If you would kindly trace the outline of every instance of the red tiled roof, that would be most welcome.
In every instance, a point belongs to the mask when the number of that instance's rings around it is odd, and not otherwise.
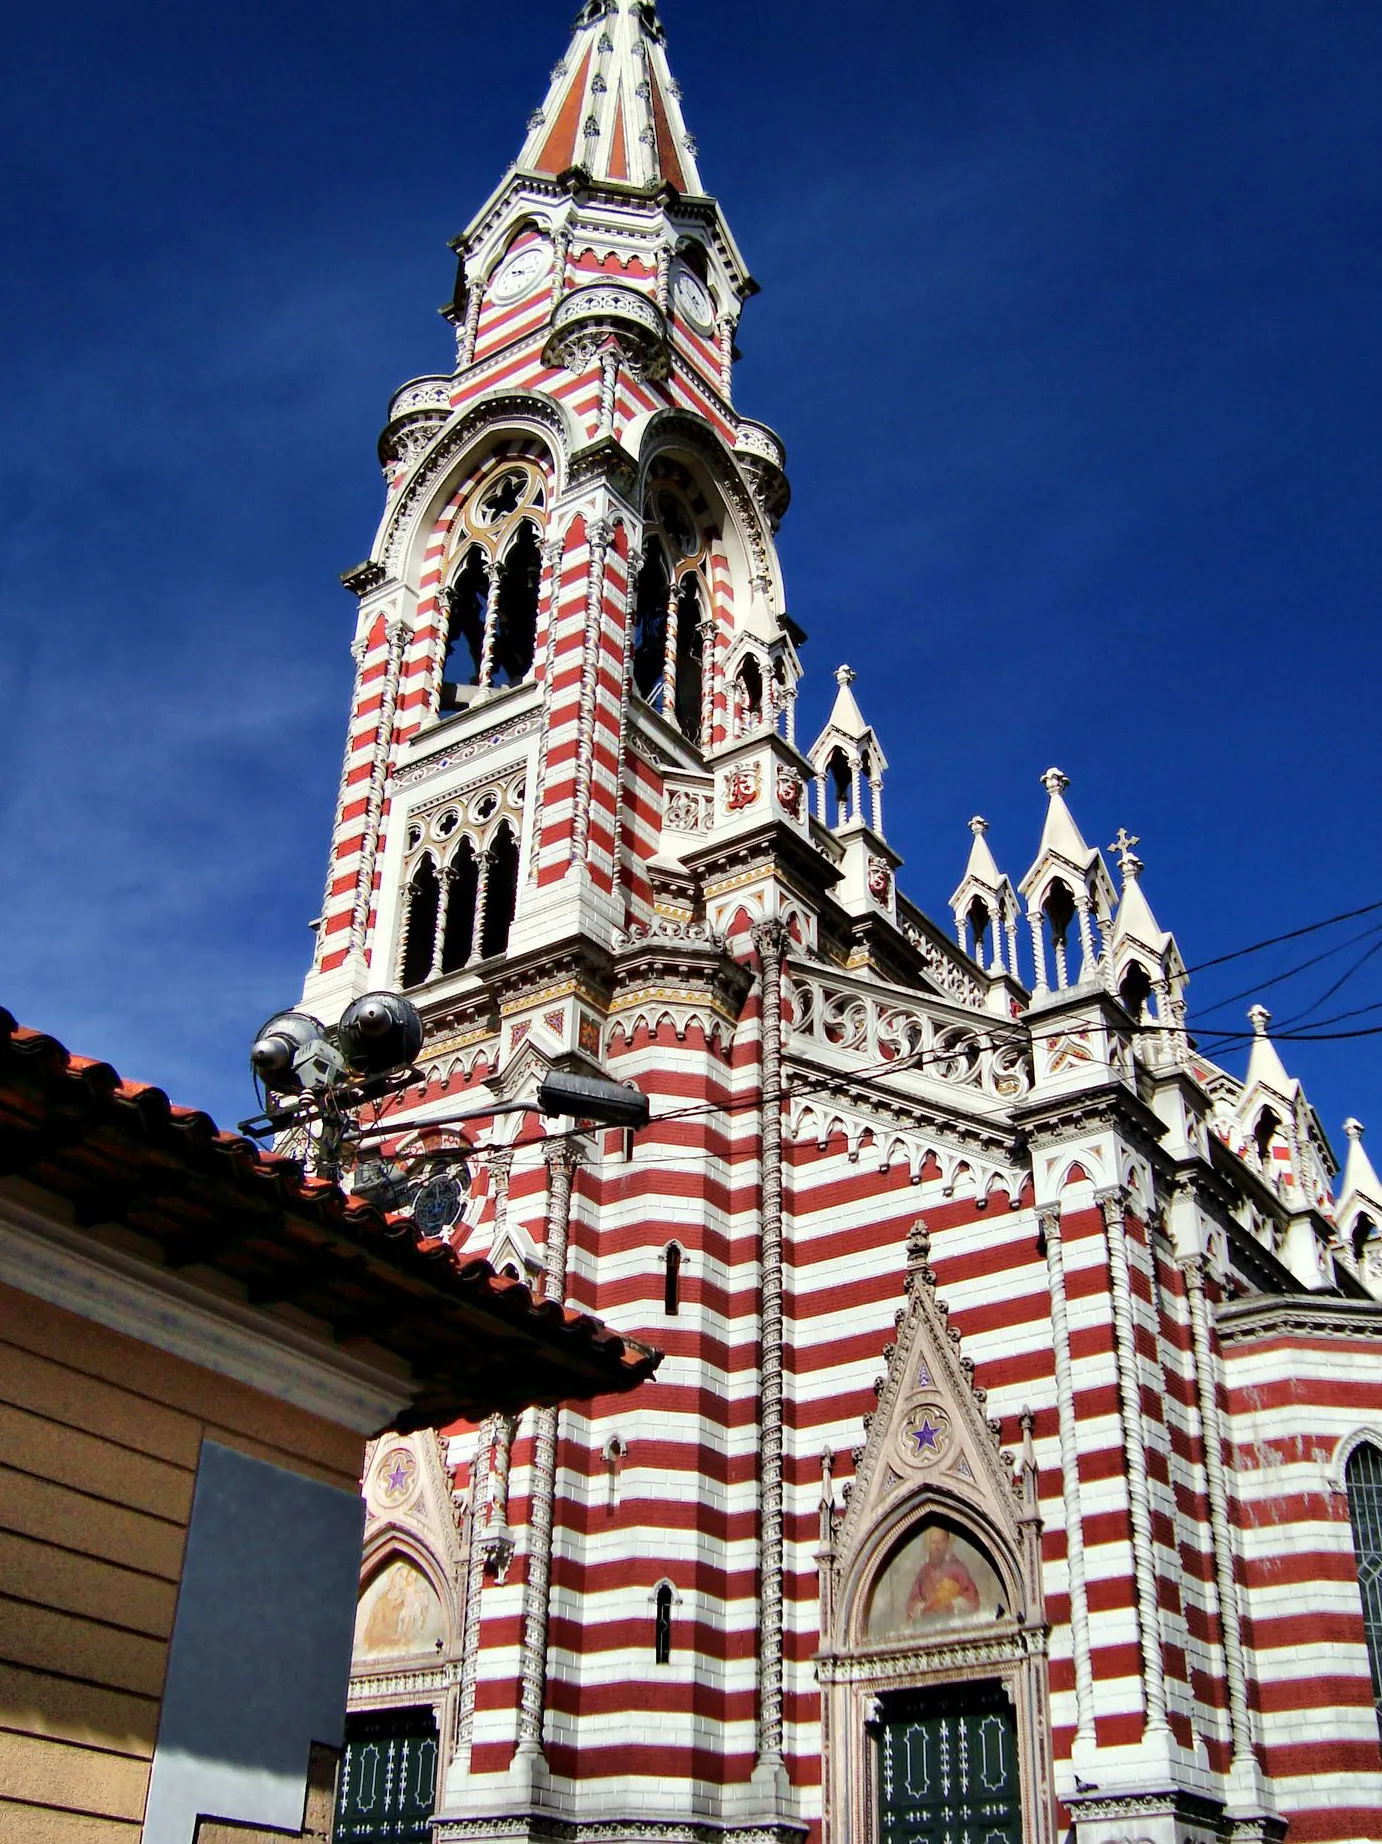
[[[241,1135],[224,1131],[203,1111],[175,1105],[159,1087],[123,1079],[109,1064],[72,1054],[56,1039],[20,1025],[0,1007],[0,1179],[19,1177],[69,1202],[79,1228],[119,1222],[147,1239],[150,1262],[186,1273],[209,1267],[241,1285],[250,1304],[271,1314],[287,1304],[299,1326],[303,1312],[363,1358],[373,1349],[410,1366],[417,1400],[394,1426],[410,1428],[634,1388],[654,1372],[661,1355],[621,1336],[590,1315],[539,1298],[480,1259],[462,1260],[447,1242],[419,1237],[408,1222],[391,1219],[329,1181],[306,1175],[297,1161],[261,1150]]]

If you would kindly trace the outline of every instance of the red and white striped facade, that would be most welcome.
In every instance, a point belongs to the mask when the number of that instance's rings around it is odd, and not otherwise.
[[[461,1108],[526,1098],[552,1063],[638,1083],[655,1117],[631,1146],[612,1130],[547,1140],[519,1114],[470,1127],[486,1147],[457,1242],[665,1351],[657,1378],[628,1400],[584,1403],[452,1435],[446,1447],[463,1508],[454,1528],[438,1488],[398,1509],[368,1475],[367,1575],[403,1555],[427,1575],[444,1612],[436,1657],[357,1663],[355,1705],[433,1700],[444,1717],[440,1838],[868,1839],[874,1827],[867,1723],[888,1689],[1000,1678],[1018,1711],[1026,1836],[1087,1841],[1382,1837],[1382,1761],[1342,1468],[1353,1444],[1382,1436],[1382,1193],[1356,1133],[1340,1195],[1320,1125],[1262,1030],[1243,1083],[1199,1058],[1184,1034],[1184,963],[1150,913],[1127,845],[1120,891],[1080,835],[1053,770],[1038,857],[1017,891],[996,867],[980,824],[955,904],[961,946],[900,896],[880,810],[883,757],[843,671],[830,724],[807,752],[793,734],[799,664],[773,540],[787,497],[781,444],[731,403],[733,332],[753,285],[715,202],[703,196],[652,5],[592,0],[515,166],[458,244],[457,370],[399,391],[382,441],[388,504],[370,559],[346,578],[359,597],[354,704],[308,1009],[332,1019],[357,992],[399,982],[411,892],[425,854],[445,886],[456,843],[512,825],[520,856],[509,943],[411,989],[428,1023],[423,1080],[402,1099],[398,1142]],[[543,545],[532,668],[516,685],[479,684],[442,709],[448,589],[469,546],[491,544],[487,493],[516,478]],[[936,1515],[968,1533],[1005,1586],[998,1614],[950,1632],[870,1639],[870,1597],[908,1531]],[[636,568],[651,527],[684,532],[674,577],[696,576],[699,693],[674,637],[650,697],[634,680]],[[939,1452],[905,1454],[900,1431],[920,1403],[945,1430]],[[655,1662],[655,1608],[671,1588],[671,1656]],[[668,1245],[680,1253],[678,1311],[666,1313]]]

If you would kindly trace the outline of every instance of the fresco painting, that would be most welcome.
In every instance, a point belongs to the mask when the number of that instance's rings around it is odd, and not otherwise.
[[[931,1519],[916,1529],[891,1558],[876,1586],[869,1608],[866,1636],[873,1641],[943,1632],[966,1624],[997,1619],[1003,1611],[1003,1591],[996,1571],[980,1549],[951,1525]]]
[[[423,1574],[412,1564],[399,1558],[391,1563],[371,1580],[360,1600],[356,1620],[355,1653],[357,1657],[434,1651],[445,1638],[445,1617],[438,1596]]]

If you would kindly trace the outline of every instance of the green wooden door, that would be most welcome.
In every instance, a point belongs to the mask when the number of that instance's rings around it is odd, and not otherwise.
[[[424,1708],[372,1712],[347,1718],[345,1748],[339,1782],[334,1840],[359,1844],[428,1844],[436,1787],[437,1763],[437,1730],[433,1710]]]
[[[881,1844],[1022,1844],[1016,1726],[1011,1706],[997,1684],[958,1685],[937,1691],[885,1699],[883,1716],[877,1727]]]

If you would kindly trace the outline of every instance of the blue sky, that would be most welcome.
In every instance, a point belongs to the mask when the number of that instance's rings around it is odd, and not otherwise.
[[[1092,844],[1138,832],[1149,900],[1191,963],[1380,897],[1377,725],[1382,252],[1382,10],[1371,0],[1329,4],[945,0],[868,10],[783,1],[664,0],[671,54],[703,164],[764,291],[744,315],[737,400],[785,436],[796,498],[781,533],[792,611],[809,632],[803,730],[823,719],[842,658],[891,759],[885,811],[910,895],[943,915],[980,811],[999,861],[1016,881],[1034,854],[1051,762],[1071,775],[1070,803]],[[419,3],[102,7],[53,1],[8,20],[0,138],[5,143],[0,637],[0,1001],[27,1020],[230,1121],[253,1105],[244,1052],[262,1016],[297,997],[319,901],[349,693],[352,604],[336,577],[366,553],[382,499],[373,446],[392,387],[448,363],[449,237],[462,227],[513,155],[567,38],[572,0],[487,10]],[[1382,1128],[1378,1038],[1283,1046],[1334,1136],[1349,1111]],[[1202,1009],[1332,943],[1332,936],[1202,974],[1190,997]],[[1264,995],[1280,1016],[1303,1009],[1371,945],[1367,939]],[[1382,1000],[1381,951],[1316,1016]]]

